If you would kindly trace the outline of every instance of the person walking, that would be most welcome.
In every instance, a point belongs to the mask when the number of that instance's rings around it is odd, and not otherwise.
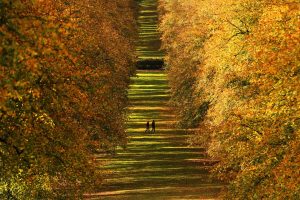
[[[151,125],[152,127],[152,128],[151,132],[155,133],[155,121],[153,120]]]
[[[150,125],[149,121],[147,121],[146,126],[145,134],[146,132],[150,132]]]

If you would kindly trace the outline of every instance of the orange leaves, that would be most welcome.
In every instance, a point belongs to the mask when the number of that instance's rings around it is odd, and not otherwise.
[[[167,57],[174,100],[183,123],[189,127],[198,111],[195,113],[202,103],[209,102],[209,107],[202,117],[203,121],[198,122],[201,130],[195,134],[193,143],[206,144],[210,155],[221,160],[220,164],[215,169],[215,174],[230,183],[229,198],[253,198],[290,199],[299,197],[299,180],[294,169],[299,168],[299,163],[296,159],[294,153],[299,150],[299,99],[300,83],[299,75],[300,35],[299,2],[294,0],[288,1],[264,1],[244,0],[234,1],[230,0],[222,1],[178,1],[174,3],[162,0],[162,4],[165,8],[166,12],[161,24]],[[202,39],[198,47],[196,39],[200,34]]]
[[[27,199],[45,198],[49,199],[62,198],[62,194],[66,194],[66,198],[79,199],[84,191],[90,190],[100,180],[93,154],[100,149],[107,151],[113,149],[118,145],[124,145],[126,136],[122,125],[125,117],[124,108],[127,102],[125,96],[134,56],[133,38],[128,38],[122,31],[126,28],[131,37],[135,36],[133,11],[128,7],[130,0],[121,2],[83,1],[24,1],[18,0],[6,2],[1,1],[1,6],[6,6],[1,11],[0,30],[3,34],[0,38],[0,99],[0,150],[3,154],[0,184],[0,198],[13,195],[9,198]]]

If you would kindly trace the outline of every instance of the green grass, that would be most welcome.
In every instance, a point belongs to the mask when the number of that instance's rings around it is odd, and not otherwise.
[[[161,44],[160,39],[160,34],[158,30],[158,19],[157,4],[157,0],[140,0],[139,3],[139,16],[137,22],[138,20],[139,30],[139,40],[137,41],[137,45],[136,50],[138,57],[139,60],[148,59],[162,59],[164,55],[162,51],[160,49]]]
[[[186,141],[188,136],[184,130],[174,128],[175,117],[171,109],[168,105],[169,91],[167,83],[167,77],[163,71],[138,71],[137,76],[132,78],[132,82],[128,92],[131,104],[128,108],[129,115],[127,125],[127,132],[129,139],[127,150],[118,149],[116,156],[107,158],[108,164],[99,169],[107,173],[105,183],[99,187],[99,191],[86,197],[89,199],[122,199],[142,200],[146,199],[157,200],[180,199],[216,199],[222,185],[210,178],[209,171],[211,165],[207,165],[207,160],[205,149],[200,147],[189,147]],[[144,133],[146,121],[152,119],[156,120],[156,133]],[[103,157],[99,158],[103,163]]]
[[[86,199],[129,200],[135,200],[204,199],[216,199],[223,185],[210,178],[209,171],[211,167],[205,153],[205,149],[200,147],[190,147],[187,143],[188,136],[186,131],[174,128],[176,120],[175,116],[168,104],[170,96],[167,77],[164,71],[154,70],[151,71],[138,71],[137,75],[131,78],[132,81],[128,93],[130,101],[128,108],[129,115],[127,123],[128,145],[125,150],[121,148],[117,149],[117,154],[113,157],[109,156],[105,157],[99,155],[99,163],[109,163],[104,166],[100,165],[98,169],[105,173],[105,181],[94,194],[86,195]],[[138,20],[139,28],[139,38],[136,49],[139,60],[148,59],[162,59],[164,55],[160,48],[161,43],[158,28],[157,0],[138,0],[140,7]],[[147,121],[152,122],[153,118],[156,122],[156,133],[145,133],[145,125]]]

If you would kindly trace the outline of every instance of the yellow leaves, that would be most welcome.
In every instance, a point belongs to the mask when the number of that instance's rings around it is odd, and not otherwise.
[[[7,95],[5,96],[8,100],[10,98],[13,99],[17,99],[21,101],[22,101],[23,97],[22,96],[17,90],[14,90],[5,94]]]
[[[58,196],[36,197],[37,193],[46,193],[55,187],[55,191],[64,192],[64,188],[68,188],[72,199],[76,199],[84,187],[91,187],[89,181],[101,180],[94,176],[95,168],[95,163],[91,161],[94,155],[89,145],[99,150],[102,140],[107,142],[107,147],[112,148],[125,142],[122,123],[126,102],[125,91],[128,86],[134,48],[132,36],[135,30],[131,30],[134,20],[131,8],[126,6],[129,1],[116,2],[110,1],[104,3],[100,0],[94,1],[56,1],[52,0],[30,1],[18,1],[9,1],[12,7],[7,4],[4,10],[10,19],[9,23],[4,22],[0,28],[4,35],[1,39],[0,58],[1,67],[0,80],[0,121],[1,126],[0,137],[5,147],[0,150],[8,162],[0,171],[5,176],[0,181],[0,197],[9,189],[15,195],[15,188],[21,191],[19,199],[54,198]],[[10,184],[9,188],[2,189],[3,181]],[[14,175],[19,173],[23,175],[16,181]],[[91,138],[92,134],[98,134],[98,139]],[[30,163],[30,171],[26,166]],[[125,6],[118,7],[119,3]],[[89,180],[85,179],[88,174]],[[120,11],[127,14],[122,15]]]
[[[37,121],[38,122],[42,123],[48,126],[48,125],[52,128],[56,127],[55,126],[54,122],[53,121],[48,115],[47,113],[38,113],[40,114],[35,113],[33,114]]]
[[[271,21],[279,21],[283,20],[285,14],[289,9],[289,7],[290,6],[282,4],[284,5],[274,5],[268,6],[263,10],[262,21],[260,22],[264,23],[267,23]]]
[[[293,143],[295,137],[299,137],[299,126],[295,126],[295,121],[300,119],[299,102],[300,81],[299,76],[300,34],[299,2],[294,0],[288,1],[261,1],[247,0],[231,1],[206,1],[178,1],[178,3],[163,1],[167,9],[167,13],[162,22],[163,39],[167,54],[167,60],[170,66],[169,74],[175,101],[177,100],[178,111],[184,121],[191,115],[190,110],[205,101],[210,101],[209,109],[200,125],[201,130],[194,138],[199,141],[206,139],[208,143],[208,151],[211,156],[220,158],[222,162],[216,170],[223,179],[232,181],[231,196],[236,198],[253,197],[260,198],[273,195],[272,198],[277,199],[291,198],[293,192],[291,181],[283,177],[288,176],[299,184],[299,179],[295,179],[291,173],[291,169],[284,169],[283,165],[299,166],[295,160],[282,159],[297,149]],[[205,38],[197,49],[193,39],[199,35],[205,35]],[[272,172],[279,169],[282,175],[280,181],[272,176]],[[280,191],[274,193],[276,188],[285,188],[290,192],[284,193]],[[180,102],[189,102],[188,106]],[[205,28],[200,27],[205,23]],[[257,181],[257,185],[252,184]],[[189,10],[193,10],[192,14]]]

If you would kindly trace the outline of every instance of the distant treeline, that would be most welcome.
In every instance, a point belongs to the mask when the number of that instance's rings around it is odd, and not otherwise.
[[[164,67],[164,60],[162,59],[144,59],[142,60],[138,60],[136,63],[136,68],[139,69],[163,69]]]

